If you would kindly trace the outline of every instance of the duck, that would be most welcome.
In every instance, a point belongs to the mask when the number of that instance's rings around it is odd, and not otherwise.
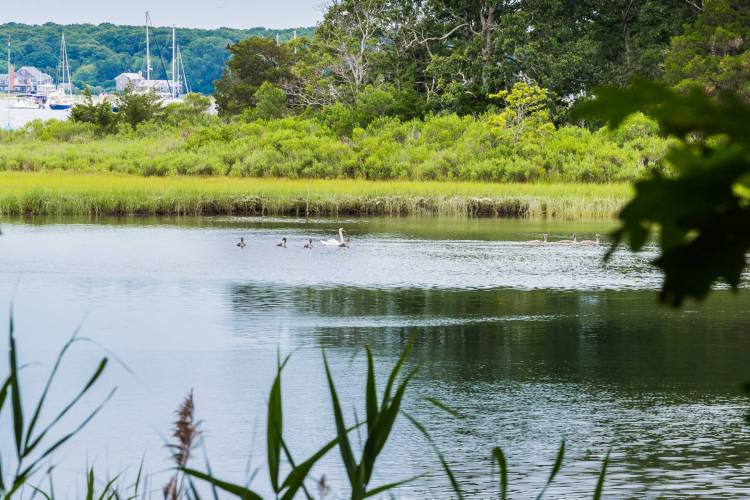
[[[577,238],[577,236],[574,232],[573,237],[574,238],[567,240],[560,240],[555,242],[555,243],[562,244],[574,244],[578,243]]]
[[[583,240],[577,243],[579,243],[585,245],[600,245],[600,238],[601,238],[599,234],[595,234],[595,240]]]
[[[236,245],[237,247],[241,248],[245,248],[246,246],[246,244],[243,237],[241,237],[239,241]]]
[[[308,239],[308,241],[304,246],[305,249],[312,249],[313,247],[313,241],[312,239]]]
[[[543,234],[543,239],[541,240],[533,240],[527,241],[527,243],[532,244],[544,244],[548,243],[548,234],[546,233]]]
[[[348,237],[346,240],[344,237],[345,230],[343,228],[339,228],[339,240],[333,238],[326,240],[321,240],[321,244],[327,246],[333,246],[344,247],[342,248],[348,247]]]
[[[283,237],[281,241],[281,242],[276,245],[277,247],[286,248],[287,246],[287,241],[286,237]]]

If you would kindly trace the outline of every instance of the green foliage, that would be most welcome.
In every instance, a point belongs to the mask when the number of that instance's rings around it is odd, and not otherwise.
[[[287,45],[277,45],[275,41],[258,37],[251,37],[228,47],[231,54],[220,80],[216,82],[215,96],[219,112],[224,115],[239,114],[256,104],[255,95],[265,81],[275,85],[279,85],[290,77],[290,66],[292,54]]]
[[[0,169],[29,171],[64,170],[87,172],[114,172],[147,175],[225,175],[241,177],[287,177],[291,178],[511,182],[622,182],[640,178],[652,170],[668,172],[662,160],[669,142],[658,135],[654,123],[642,117],[622,132],[594,131],[574,126],[555,127],[542,109],[517,124],[498,126],[502,113],[473,117],[450,114],[403,121],[395,117],[377,116],[391,105],[398,107],[397,101],[368,98],[355,108],[337,104],[322,108],[319,114],[308,118],[294,116],[257,122],[253,121],[225,124],[215,117],[198,113],[204,103],[191,104],[191,100],[156,111],[153,121],[141,123],[136,130],[122,123],[107,137],[99,137],[94,126],[87,123],[35,122],[20,130],[0,134]],[[377,97],[391,95],[373,89]]]
[[[58,67],[60,35],[65,32],[74,86],[80,89],[90,86],[95,92],[105,91],[112,92],[115,86],[114,78],[122,72],[145,70],[145,34],[142,26],[117,26],[109,23],[60,25],[52,23],[40,25],[29,25],[17,23],[0,24],[0,37],[4,42],[9,36],[12,41],[12,59],[17,68],[25,65],[34,66],[55,77]],[[295,30],[289,29],[275,30],[257,27],[249,29],[222,28],[209,30],[177,28],[177,37],[180,44],[189,83],[193,91],[208,94],[213,93],[213,82],[220,78],[224,65],[230,54],[226,46],[252,36],[258,36],[275,40],[277,34],[282,41],[292,39]],[[154,79],[169,79],[158,59],[160,53],[165,59],[165,65],[168,73],[172,27],[155,27],[152,31],[152,44]],[[298,36],[311,36],[314,28],[297,28]],[[4,56],[0,61],[0,72],[7,71]]]
[[[70,117],[73,122],[82,123],[89,123],[94,125],[100,134],[106,134],[115,131],[119,116],[113,111],[111,101],[104,99],[97,103],[94,101],[89,88],[84,89],[84,102],[76,105],[72,109],[70,113]]]
[[[171,103],[156,112],[156,119],[160,122],[173,126],[186,125],[197,125],[210,123],[211,119],[207,114],[211,106],[212,102],[210,98],[197,93],[188,93],[181,101]]]
[[[252,113],[255,118],[266,120],[282,118],[285,113],[286,107],[286,94],[280,89],[266,81],[259,88],[254,94],[255,102],[256,103]]]
[[[117,100],[118,114],[123,121],[135,129],[142,123],[151,120],[156,116],[160,109],[161,105],[160,99],[154,91],[144,93],[134,92],[130,86],[125,91],[123,95],[119,96]],[[104,105],[108,105],[105,101]]]
[[[750,102],[750,3],[743,0],[711,0],[704,3],[704,8],[694,23],[687,27],[685,34],[674,37],[665,62],[666,70],[666,80],[681,89],[698,86],[710,95],[715,95],[724,90],[735,92],[745,100]]]
[[[641,111],[656,120],[664,133],[675,136],[679,141],[670,148],[666,160],[674,167],[675,175],[667,178],[655,171],[650,177],[636,183],[636,195],[620,214],[622,226],[615,234],[614,248],[626,239],[633,250],[641,250],[652,233],[657,232],[662,253],[654,262],[665,274],[660,300],[677,306],[687,298],[703,299],[715,283],[723,281],[736,289],[747,263],[746,255],[750,247],[750,130],[750,107],[733,93],[720,93],[716,99],[708,97],[700,88],[681,94],[655,83],[636,79],[629,89],[606,88],[598,90],[597,99],[580,105],[577,115],[605,119],[612,128],[618,127],[630,114]]]

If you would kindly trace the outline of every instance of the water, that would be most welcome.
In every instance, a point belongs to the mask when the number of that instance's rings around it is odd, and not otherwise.
[[[69,116],[69,110],[52,110],[47,108],[41,109],[27,109],[13,108],[12,103],[5,99],[0,99],[0,129],[17,129],[22,127],[33,120],[46,120],[55,119],[63,121],[67,120]]]
[[[490,449],[502,445],[510,466],[510,488],[515,498],[536,495],[546,480],[561,438],[568,440],[565,464],[549,491],[549,498],[591,496],[602,457],[611,448],[611,462],[605,493],[612,497],[748,496],[749,428],[741,422],[750,405],[738,392],[738,383],[750,379],[750,311],[747,293],[716,292],[707,303],[674,311],[655,305],[660,274],[648,263],[655,249],[639,254],[621,252],[603,265],[603,247],[524,244],[547,231],[551,240],[606,232],[612,227],[595,224],[534,223],[514,220],[392,219],[305,222],[289,219],[127,219],[89,223],[81,221],[6,221],[0,241],[0,302],[12,301],[23,359],[46,361],[26,369],[24,382],[39,387],[50,357],[85,316],[81,333],[115,353],[132,373],[114,364],[97,396],[116,384],[118,393],[80,438],[56,455],[58,494],[79,497],[87,462],[101,472],[134,474],[144,454],[156,488],[167,480],[168,453],[163,444],[181,397],[192,387],[212,467],[223,478],[240,482],[265,460],[264,415],[277,351],[293,354],[283,381],[286,438],[299,461],[335,435],[320,351],[325,347],[348,417],[356,405],[361,418],[364,378],[363,345],[372,346],[381,381],[412,335],[417,341],[409,366],[420,366],[405,409],[427,426],[470,497],[495,497],[497,477],[491,476]],[[403,420],[380,460],[375,485],[425,473],[420,482],[399,489],[398,496],[444,498],[451,492],[430,446]],[[74,352],[53,395],[56,404],[86,379],[103,350],[87,343]],[[315,471],[315,477],[325,475],[334,499],[347,494],[339,454],[331,453]],[[353,238],[351,249],[326,248],[302,249],[305,240],[333,237],[342,224]],[[425,401],[434,396],[461,413],[462,419],[452,418]],[[252,485],[267,494],[267,477],[260,472]],[[233,245],[241,235],[250,243],[243,251]],[[284,235],[291,241],[286,250],[274,246]],[[8,324],[6,308],[1,309],[0,324]]]

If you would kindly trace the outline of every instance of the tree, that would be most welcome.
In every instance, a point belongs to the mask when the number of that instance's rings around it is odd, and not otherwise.
[[[106,98],[98,103],[94,102],[90,89],[87,86],[84,90],[84,102],[77,105],[72,108],[70,117],[74,122],[85,123],[91,123],[96,125],[98,132],[102,134],[110,133],[114,131],[119,118],[117,114],[112,109],[112,105]]]
[[[696,21],[688,27],[684,34],[673,38],[671,46],[665,61],[666,81],[682,89],[694,86],[699,86],[710,95],[715,95],[724,90],[732,91],[742,96],[746,101],[750,101],[750,3],[743,0],[713,0],[705,3]]]
[[[156,116],[161,107],[161,100],[153,90],[146,93],[138,93],[133,91],[132,86],[129,85],[125,90],[124,94],[118,97],[118,102],[117,107],[122,119],[135,130],[139,124],[152,119]]]
[[[189,93],[179,102],[171,103],[158,112],[159,119],[168,123],[175,125],[182,123],[189,123],[191,124],[199,122],[207,115],[212,103],[210,98],[198,93]]]
[[[256,104],[253,113],[255,118],[267,120],[281,118],[285,113],[286,108],[285,104],[286,100],[286,95],[284,91],[274,86],[268,82],[264,82],[254,94]]]
[[[256,104],[255,94],[264,82],[268,82],[276,86],[280,86],[291,77],[292,54],[286,45],[278,45],[273,41],[257,37],[252,37],[228,47],[231,55],[220,80],[215,83],[216,90],[215,97],[220,114],[225,115],[238,114]]]

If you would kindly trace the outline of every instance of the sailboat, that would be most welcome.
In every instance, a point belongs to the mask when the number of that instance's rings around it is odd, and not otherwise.
[[[60,64],[58,71],[58,85],[57,90],[49,95],[47,101],[50,109],[55,110],[66,110],[71,108],[74,104],[72,97],[72,87],[70,75],[70,71],[64,32],[61,39]],[[70,95],[67,94],[69,90]]]

